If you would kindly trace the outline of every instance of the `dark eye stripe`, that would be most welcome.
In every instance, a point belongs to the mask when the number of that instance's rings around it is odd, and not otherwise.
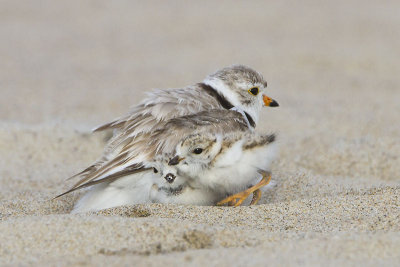
[[[251,88],[248,90],[250,94],[254,95],[255,97],[259,92],[259,88],[258,87],[254,87],[252,88]]]

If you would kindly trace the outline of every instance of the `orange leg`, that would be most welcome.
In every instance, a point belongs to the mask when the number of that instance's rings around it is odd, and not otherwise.
[[[257,204],[261,197],[262,193],[260,189],[257,189],[257,190],[253,192],[253,197],[251,202],[250,205],[254,205]]]
[[[217,203],[217,205],[222,205],[227,203],[231,206],[236,206],[234,207],[240,206],[245,199],[247,199],[248,196],[253,193],[253,198],[250,204],[251,205],[253,205],[257,203],[261,197],[261,192],[260,188],[270,183],[271,178],[271,174],[268,172],[264,171],[260,171],[263,177],[262,178],[260,182],[253,186],[249,188],[248,189],[233,195],[226,198]]]

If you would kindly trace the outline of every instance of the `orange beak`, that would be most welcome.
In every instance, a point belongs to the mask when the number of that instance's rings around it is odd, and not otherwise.
[[[277,107],[279,106],[278,102],[269,97],[265,95],[263,95],[263,101],[265,106],[273,107]]]

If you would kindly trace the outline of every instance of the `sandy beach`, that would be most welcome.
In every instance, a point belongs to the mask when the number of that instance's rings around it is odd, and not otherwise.
[[[318,1],[288,2],[175,1],[1,1],[0,9],[0,266],[50,266],[104,265],[167,266],[394,266],[400,263],[400,48],[400,3],[396,1],[379,2],[351,1],[322,2]],[[82,191],[51,200],[75,183],[66,179],[85,168],[100,156],[108,133],[91,133],[91,129],[124,114],[153,88],[177,88],[201,81],[208,74],[235,63],[247,64],[262,73],[268,82],[268,94],[279,102],[280,108],[264,108],[257,131],[277,133],[281,153],[272,168],[272,185],[266,188],[259,205],[233,208],[148,204],[121,207],[86,214],[68,214]]]

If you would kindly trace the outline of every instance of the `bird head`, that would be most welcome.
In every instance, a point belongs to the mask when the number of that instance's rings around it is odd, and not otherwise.
[[[242,110],[250,115],[256,124],[259,119],[259,114],[263,106],[276,107],[280,105],[277,102],[265,94],[267,83],[260,73],[244,65],[234,65],[222,69],[208,76],[203,82],[205,84],[212,87],[230,103],[235,107]]]
[[[207,167],[211,164],[216,156],[219,152],[221,148],[222,142],[222,137],[218,135],[195,134],[189,136],[185,138],[177,145],[176,150],[175,156],[171,158],[168,164],[171,166],[175,166],[181,172],[191,177],[195,177],[199,174]]]

